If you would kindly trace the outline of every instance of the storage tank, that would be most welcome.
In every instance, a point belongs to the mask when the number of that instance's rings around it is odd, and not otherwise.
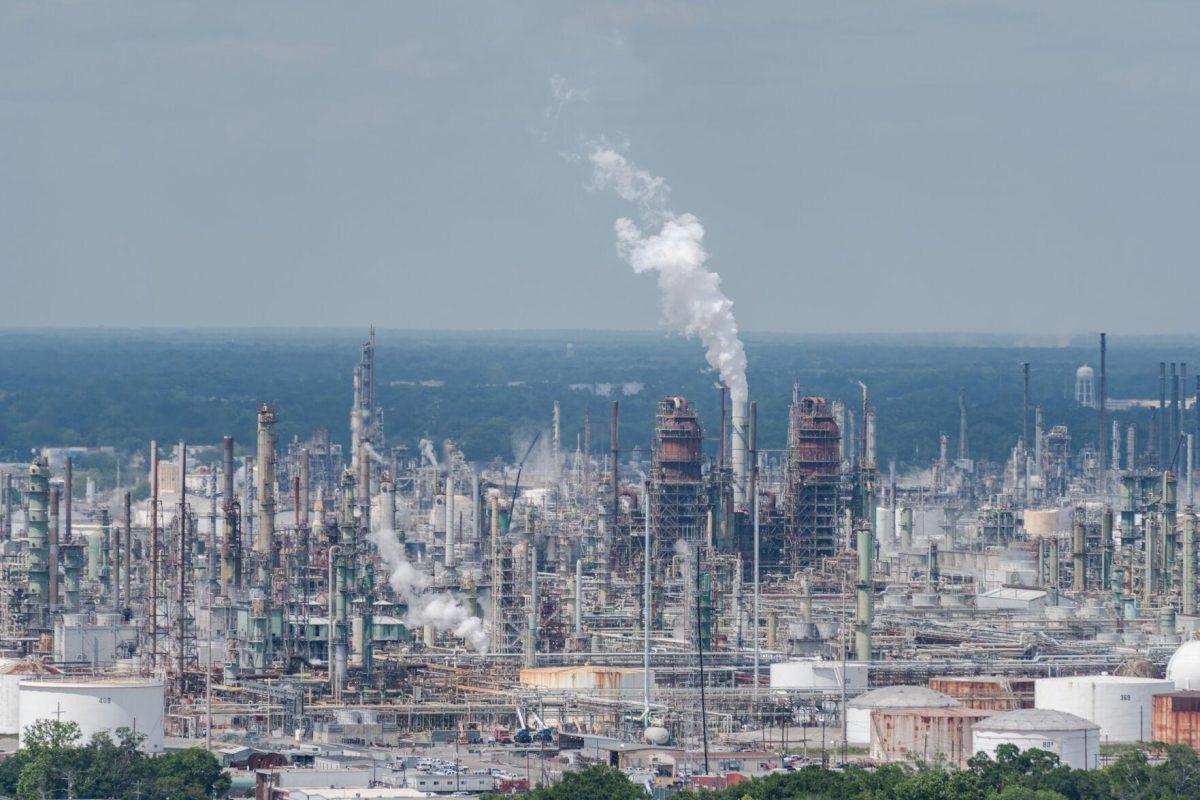
[[[38,675],[59,674],[59,669],[32,659],[23,660],[6,658],[0,660],[0,735],[16,735],[20,732],[19,711],[19,684]]]
[[[1062,763],[1076,769],[1097,768],[1099,757],[1099,725],[1067,712],[1039,709],[1023,709],[997,714],[975,723],[973,727],[973,749],[994,759],[999,745],[1014,744],[1020,751],[1038,749],[1057,754]]]
[[[19,685],[19,724],[22,731],[40,719],[58,719],[75,722],[80,728],[84,742],[96,733],[105,732],[114,737],[118,728],[127,728],[146,737],[141,747],[148,752],[161,752],[163,747],[165,688],[163,681],[150,679],[90,680],[58,680],[35,679],[21,681]]]
[[[870,757],[876,761],[908,763],[914,761],[925,763],[944,763],[955,766],[964,766],[967,759],[974,755],[973,740],[973,724],[995,713],[989,710],[943,707],[937,708],[896,709],[879,708],[872,711],[870,719]]]
[[[775,663],[770,665],[770,685],[772,689],[787,689],[818,692],[840,692],[842,688],[842,675],[845,675],[845,688],[847,695],[853,696],[866,691],[868,683],[868,664],[864,662],[825,661],[814,659],[799,660]]]
[[[1035,708],[1060,711],[1081,717],[1098,725],[1103,742],[1125,742],[1150,741],[1153,716],[1153,696],[1172,691],[1175,687],[1172,681],[1163,679],[1107,675],[1040,678],[1035,683]]]
[[[1174,691],[1169,693],[1156,695],[1153,699],[1152,741],[1168,744],[1188,746],[1195,750],[1200,750],[1200,691]]]
[[[877,709],[901,710],[960,707],[958,701],[946,695],[921,686],[900,685],[880,688],[858,696],[847,703],[846,718],[846,731],[848,743],[854,745],[869,745],[871,741],[871,713]]]
[[[1176,690],[1200,690],[1200,641],[1192,640],[1181,645],[1172,656],[1167,665],[1166,678],[1174,682]]]
[[[983,709],[994,712],[1014,710],[1020,708],[1033,708],[1034,680],[1005,676],[937,676],[929,679],[929,688],[954,698],[965,708]]]

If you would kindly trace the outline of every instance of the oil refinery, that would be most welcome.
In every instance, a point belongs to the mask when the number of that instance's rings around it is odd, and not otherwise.
[[[84,732],[135,730],[149,753],[200,742],[257,778],[326,793],[337,788],[311,766],[324,759],[425,792],[512,790],[593,762],[660,779],[766,773],[788,760],[958,763],[1004,743],[1050,748],[1076,768],[1099,767],[1107,745],[1160,741],[1196,745],[1200,664],[1196,602],[1195,401],[1185,396],[1187,364],[1163,364],[1148,442],[1121,423],[1128,402],[1106,398],[1107,337],[1099,336],[1099,372],[1078,370],[1077,395],[1112,448],[1072,447],[1072,433],[1023,401],[1006,464],[971,459],[969,399],[959,393],[957,442],[943,434],[928,469],[899,475],[878,465],[876,406],[865,384],[854,403],[792,391],[784,449],[759,447],[757,402],[715,387],[718,419],[702,419],[692,398],[670,396],[657,403],[649,463],[622,436],[619,400],[573,444],[563,440],[560,402],[545,410],[547,440],[536,435],[517,462],[472,462],[453,441],[391,442],[377,397],[376,338],[373,328],[356,364],[346,364],[349,449],[326,429],[281,444],[274,433],[282,411],[267,401],[256,406],[256,427],[213,442],[147,442],[133,489],[109,494],[80,490],[70,452],[48,448],[24,464],[4,464],[0,561],[1,736],[19,736],[40,719],[74,720]]]

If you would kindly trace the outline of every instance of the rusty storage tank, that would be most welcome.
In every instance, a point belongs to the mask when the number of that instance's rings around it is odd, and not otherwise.
[[[930,679],[928,684],[929,688],[958,700],[962,707],[1000,712],[1034,707],[1034,680],[1004,676],[938,676]]]
[[[1153,699],[1152,718],[1152,739],[1168,744],[1185,745],[1200,751],[1200,690],[1184,690],[1155,695]]]
[[[659,478],[663,483],[699,483],[702,478],[703,452],[703,431],[696,412],[686,398],[676,396],[663,399],[658,405],[654,460]]]
[[[865,745],[872,741],[871,726],[872,715],[875,710],[882,709],[895,711],[901,710],[940,708],[957,708],[960,704],[953,698],[922,686],[894,685],[871,690],[852,699],[846,705],[846,734],[849,744]]]
[[[942,763],[960,767],[974,754],[972,729],[974,724],[990,716],[994,713],[985,709],[945,708],[877,709],[871,713],[870,754],[872,759],[885,762],[903,762]]]

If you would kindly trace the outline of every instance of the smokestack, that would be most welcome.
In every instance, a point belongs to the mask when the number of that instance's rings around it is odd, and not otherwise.
[[[614,400],[611,407],[610,437],[611,453],[611,473],[612,505],[610,522],[611,534],[615,536],[619,509],[619,427],[618,402]]]
[[[552,439],[551,437],[552,460],[555,478],[557,478],[561,465],[561,423],[560,406],[559,401],[554,400],[552,410]]]
[[[1103,513],[1101,525],[1102,563],[1102,584],[1101,589],[1109,592],[1112,588],[1113,545],[1113,512],[1111,506],[1106,506]]]
[[[1120,457],[1121,439],[1121,432],[1119,420],[1113,419],[1111,425],[1111,458],[1110,465],[1112,469],[1119,470],[1121,465]]]
[[[308,529],[310,521],[311,500],[310,451],[305,447],[300,453],[300,488],[298,500],[300,507],[300,524],[303,528]]]
[[[54,617],[59,608],[58,566],[59,562],[59,516],[60,492],[58,487],[52,487],[50,491],[50,523],[48,533],[48,581],[50,624],[53,625]]]
[[[577,559],[575,563],[575,597],[574,624],[575,636],[578,641],[582,639],[583,597],[583,564],[582,559]]]
[[[3,482],[4,506],[3,510],[4,516],[4,536],[8,539],[12,538],[13,503],[14,499],[12,474],[5,472]]]
[[[264,404],[259,407],[257,418],[257,452],[258,478],[257,485],[259,502],[257,526],[254,551],[260,562],[261,585],[265,589],[269,587],[267,573],[278,564],[278,555],[274,546],[275,496],[275,438],[274,427],[276,420],[276,413],[270,405]]]
[[[369,441],[363,441],[360,450],[361,457],[358,463],[358,474],[360,518],[360,525],[364,531],[370,532],[372,528],[370,519],[371,499],[371,453]]]
[[[759,504],[757,486],[758,468],[757,464],[756,435],[757,403],[752,401],[749,405],[749,422],[747,436],[747,441],[749,460],[749,473],[747,485],[752,520],[753,542],[753,616],[752,635],[753,639],[754,693],[758,694],[760,679],[760,581],[761,577],[760,556],[760,533]]]
[[[1132,423],[1127,426],[1126,433],[1126,469],[1132,471],[1137,468],[1136,433],[1136,426]]]
[[[351,411],[350,426],[351,450],[351,468],[356,476],[358,473],[358,463],[362,455],[361,443],[363,438],[362,423],[362,404],[363,392],[361,368],[356,366],[353,371],[353,402]]]
[[[1082,507],[1076,507],[1074,511],[1074,518],[1072,542],[1073,575],[1072,584],[1072,591],[1080,595],[1086,590],[1085,569],[1085,543],[1083,523],[1083,515],[1084,511]]]
[[[1022,362],[1023,384],[1022,440],[1024,452],[1022,458],[1025,473],[1024,478],[1025,493],[1028,497],[1029,483],[1028,457],[1029,447],[1028,427],[1029,405],[1029,385],[1030,381],[1029,372],[1029,362]]]
[[[395,503],[394,484],[386,473],[380,483],[380,518],[377,523],[378,530],[395,530]]]
[[[1158,418],[1156,427],[1158,434],[1158,465],[1160,469],[1166,469],[1168,457],[1167,455],[1168,425],[1166,409],[1166,362],[1160,362],[1159,391]]]
[[[151,441],[150,452],[151,508],[151,540],[150,547],[151,583],[150,606],[150,636],[151,640],[150,663],[152,669],[156,666],[157,654],[159,558],[159,531],[158,527],[159,499],[159,463],[157,441]]]
[[[1106,356],[1107,352],[1106,339],[1106,333],[1100,332],[1100,377],[1098,411],[1098,434],[1097,447],[1101,460],[1101,470],[1108,468],[1104,444],[1106,429]]]
[[[240,506],[235,494],[234,440],[232,436],[225,436],[223,443],[223,500],[224,536],[221,563],[221,592],[228,598],[234,589],[242,587],[242,551],[240,517]]]
[[[1182,520],[1183,534],[1183,576],[1182,599],[1182,614],[1191,616],[1195,614],[1195,516],[1191,513],[1185,513]]]
[[[730,441],[733,490],[735,507],[744,507],[747,501],[747,435],[746,426],[747,402],[734,399],[732,407],[731,442]]]
[[[115,522],[109,530],[108,543],[108,595],[113,611],[121,611],[121,523]]]
[[[131,492],[126,492],[124,496],[125,514],[124,547],[124,556],[123,560],[124,572],[124,583],[123,592],[124,602],[127,606],[132,604],[131,584],[132,534],[132,507]]]
[[[1179,376],[1176,363],[1172,361],[1170,365],[1171,381],[1170,412],[1170,440],[1167,452],[1168,462],[1172,459],[1178,446],[1180,430],[1180,399]]]
[[[959,460],[965,460],[969,458],[969,454],[967,434],[967,421],[965,395],[965,389],[960,388],[959,397],[959,408],[960,412],[959,429],[958,456]]]
[[[225,436],[223,440],[223,503],[227,508],[234,498],[234,468],[233,464],[234,456],[234,440],[232,436]]]
[[[72,517],[73,505],[73,457],[66,457],[63,493],[64,502],[63,513],[63,531],[62,542],[69,543],[73,540],[73,521]],[[11,475],[9,485],[11,493]]]
[[[856,589],[857,621],[855,627],[855,644],[856,660],[869,662],[872,658],[873,592],[873,566],[875,543],[873,521],[865,520],[860,523],[857,534],[858,566],[858,583]]]
[[[454,479],[454,456],[451,443],[447,440],[445,447],[445,461],[446,467],[444,512],[445,510],[445,544],[444,565],[447,570],[455,569],[457,561],[455,528],[454,501],[455,490]]]

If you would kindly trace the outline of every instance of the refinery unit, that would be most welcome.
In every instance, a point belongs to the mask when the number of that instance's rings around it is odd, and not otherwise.
[[[1098,372],[1085,365],[1075,374],[1075,401],[1094,410],[1101,447],[1074,448],[1070,429],[1048,422],[1024,395],[1006,464],[971,459],[968,397],[947,398],[960,412],[957,436],[942,435],[928,469],[902,474],[877,462],[875,408],[867,385],[850,402],[793,391],[783,449],[760,448],[756,402],[720,387],[718,419],[702,420],[693,398],[666,396],[657,405],[648,465],[634,459],[615,400],[600,434],[565,445],[558,404],[546,409],[547,429],[516,463],[473,463],[452,440],[389,443],[377,391],[374,330],[353,370],[348,449],[326,430],[281,444],[275,428],[285,409],[259,404],[254,439],[147,444],[140,485],[106,495],[77,486],[70,453],[38,452],[27,465],[4,465],[0,557],[0,736],[15,736],[37,719],[68,718],[90,732],[131,727],[153,753],[178,740],[282,754],[286,764],[331,747],[372,750],[464,744],[483,752],[507,750],[555,764],[597,761],[628,769],[694,774],[770,770],[783,750],[829,759],[938,760],[954,764],[1004,743],[1056,748],[1065,763],[1094,768],[1105,745],[1158,739],[1200,746],[1200,642],[1196,642],[1195,402],[1187,398],[1187,364],[1162,364],[1148,441],[1121,414],[1142,402],[1106,398],[1106,342],[1102,334]],[[471,772],[439,787],[427,768],[410,785],[433,792],[495,789],[497,776]]]

